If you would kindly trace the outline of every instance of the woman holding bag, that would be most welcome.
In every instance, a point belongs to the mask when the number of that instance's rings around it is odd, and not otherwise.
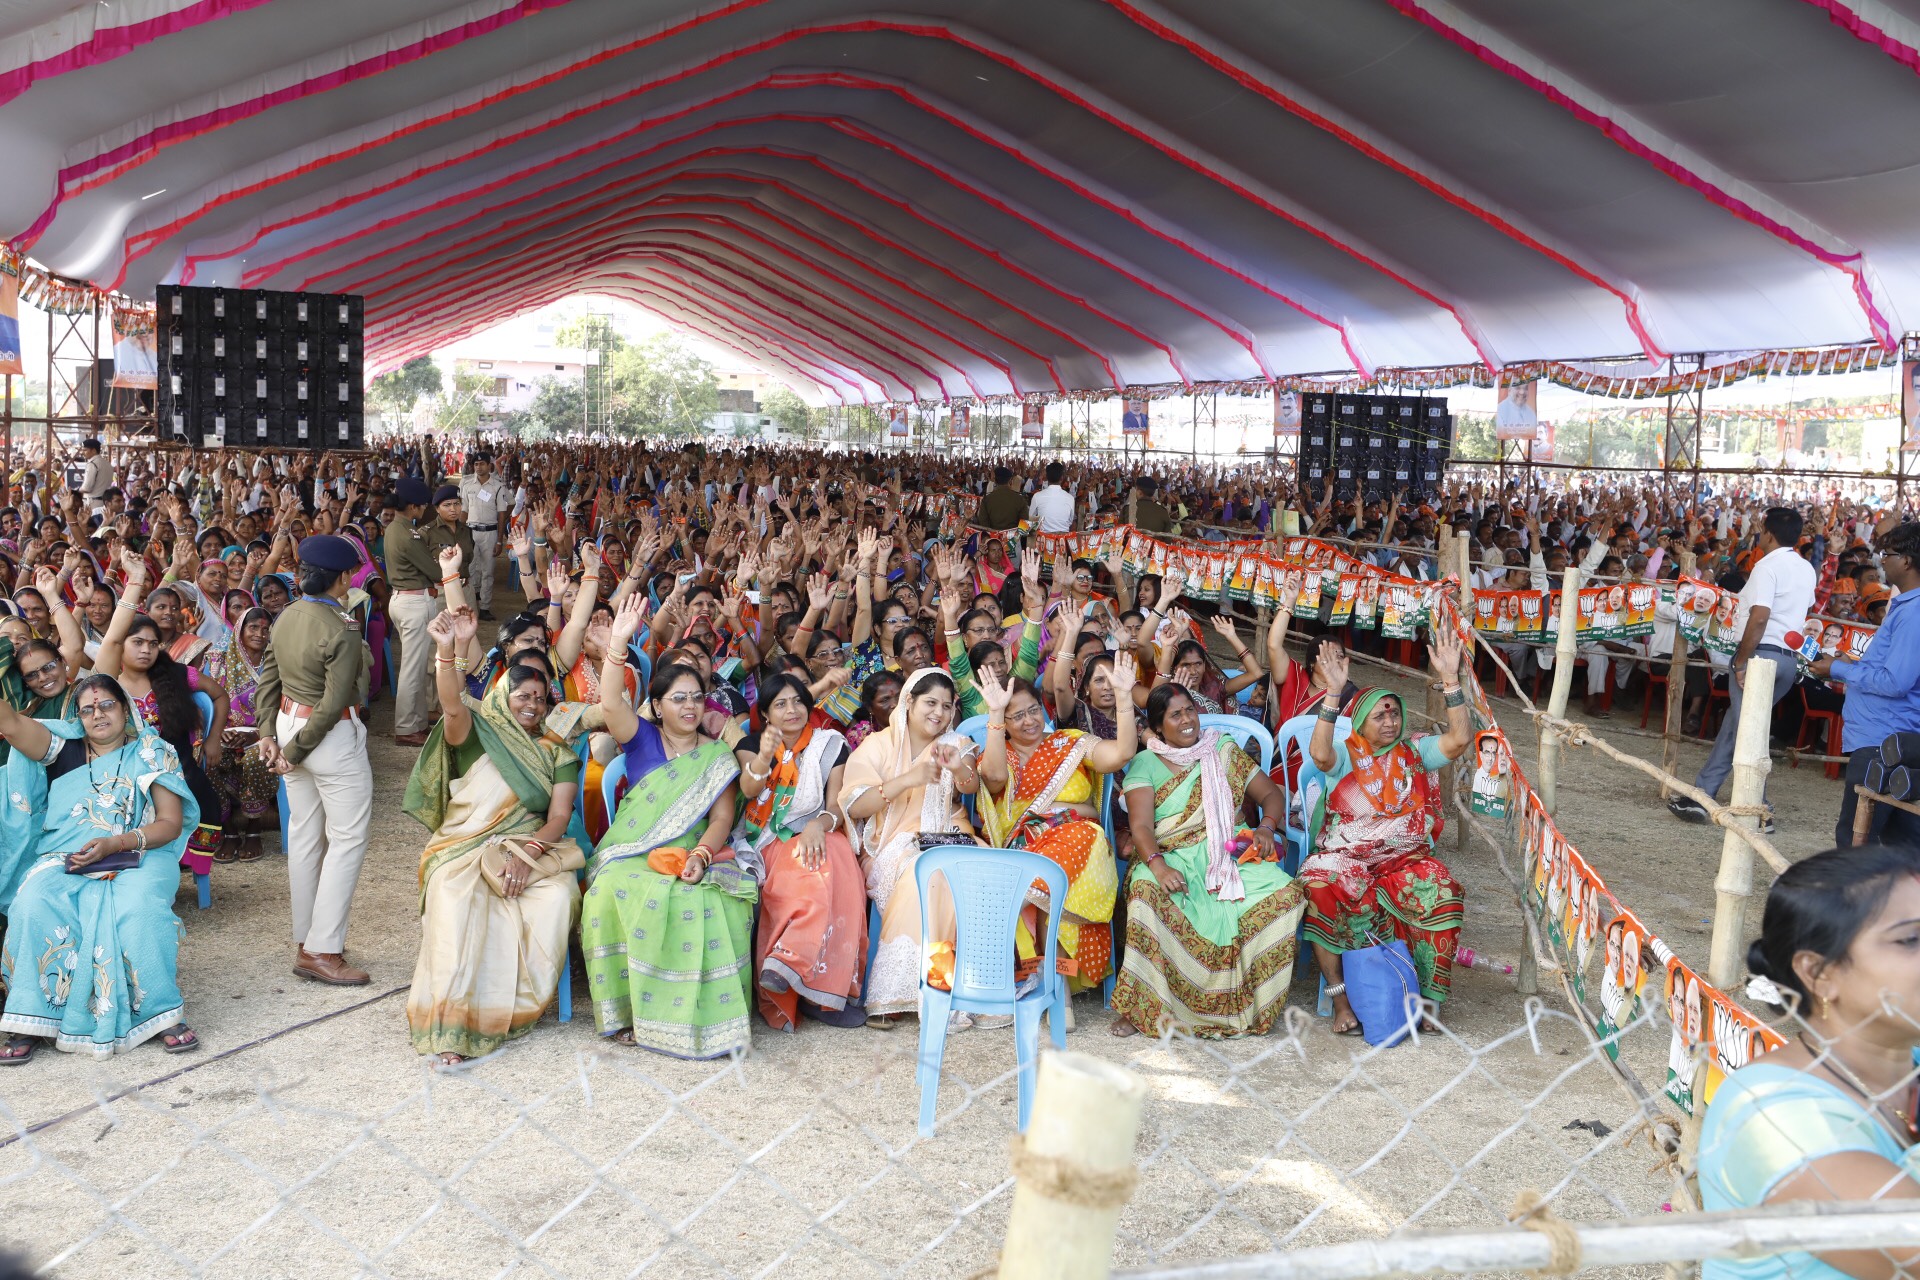
[[[574,872],[584,865],[584,853],[565,833],[578,787],[578,757],[543,729],[550,706],[547,673],[537,668],[517,665],[478,702],[467,695],[454,662],[454,617],[442,612],[427,627],[437,647],[434,676],[444,717],[427,739],[407,785],[403,808],[433,832],[420,863],[422,941],[406,1012],[415,1050],[438,1055],[443,1066],[488,1053],[528,1032],[556,997],[580,896]]]
[[[1308,750],[1327,781],[1308,829],[1320,833],[1299,874],[1309,900],[1304,932],[1314,948],[1333,1003],[1335,1034],[1359,1033],[1361,1025],[1345,995],[1341,957],[1345,952],[1396,938],[1407,944],[1424,998],[1438,1004],[1446,1000],[1463,912],[1462,888],[1432,852],[1441,825],[1443,796],[1433,773],[1466,752],[1473,738],[1465,697],[1458,681],[1462,650],[1458,637],[1436,629],[1428,641],[1433,671],[1442,683],[1449,716],[1446,733],[1409,738],[1401,697],[1381,688],[1360,689],[1340,704],[1348,673],[1348,655],[1331,641],[1320,645],[1318,682],[1325,691]],[[1343,741],[1336,738],[1335,722],[1345,714],[1353,728]]]

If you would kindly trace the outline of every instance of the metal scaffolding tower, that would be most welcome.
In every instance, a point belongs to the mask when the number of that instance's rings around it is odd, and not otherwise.
[[[588,433],[611,434],[613,421],[614,389],[611,357],[615,340],[611,313],[589,312],[584,317],[583,399],[584,409],[584,428]]]

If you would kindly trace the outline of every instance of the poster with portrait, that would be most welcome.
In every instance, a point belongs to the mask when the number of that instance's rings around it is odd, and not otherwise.
[[[949,422],[949,440],[965,440],[970,438],[970,406],[962,404],[953,406]]]
[[[891,438],[898,439],[906,439],[910,433],[907,408],[903,406],[889,406],[888,433]]]
[[[1233,601],[1245,603],[1254,599],[1254,584],[1260,557],[1253,554],[1238,554],[1231,558],[1228,594]]]
[[[1291,569],[1290,583],[1299,591],[1290,614],[1297,619],[1317,619],[1321,610],[1323,577],[1319,571],[1308,567]]]
[[[1284,571],[1279,562],[1269,556],[1259,556],[1254,559],[1253,603],[1259,608],[1272,609],[1278,605],[1280,576]]]
[[[157,355],[154,312],[146,309],[114,306],[111,321],[114,338],[114,373],[110,384],[116,388],[151,391],[157,389]]]
[[[1905,451],[1920,451],[1920,359],[1904,359],[1901,366],[1901,418],[1904,428],[1901,449]]]
[[[1676,957],[1669,956],[1666,962],[1666,998],[1670,1029],[1670,1040],[1665,1089],[1666,1096],[1688,1114],[1692,1114],[1695,1076],[1701,1065],[1704,1023],[1704,991],[1711,990],[1693,971]]]
[[[1537,643],[1544,637],[1546,609],[1546,595],[1538,590],[1512,593],[1518,601],[1518,618],[1515,631],[1515,641]]]
[[[1296,437],[1300,434],[1301,420],[1301,404],[1299,392],[1276,392],[1274,406],[1274,434],[1276,438],[1287,437]]]
[[[1785,1038],[1759,1021],[1718,990],[1702,987],[1708,998],[1711,1051],[1706,1061],[1707,1072],[1702,1091],[1703,1102],[1711,1102],[1723,1078],[1748,1064],[1756,1057],[1784,1046]]]
[[[1529,446],[1530,458],[1535,463],[1552,464],[1556,457],[1556,425],[1551,421],[1541,423]]]
[[[1035,400],[1022,403],[1021,435],[1022,441],[1039,441],[1044,439],[1044,404]]]
[[[1360,580],[1354,597],[1350,624],[1357,629],[1372,630],[1377,626],[1378,603],[1381,581],[1377,574],[1368,573],[1360,576]]]
[[[1380,595],[1380,634],[1389,639],[1415,639],[1426,619],[1427,585],[1408,579],[1389,579],[1383,585]]]
[[[1355,572],[1344,572],[1339,575],[1327,617],[1327,626],[1345,626],[1352,620],[1354,607],[1363,574]]]
[[[0,375],[21,375],[25,372],[22,361],[21,334],[18,313],[19,260],[14,258],[0,246]]]
[[[1149,433],[1150,425],[1149,402],[1141,397],[1124,400],[1122,419],[1122,433],[1126,436],[1146,437]]]
[[[1657,619],[1656,613],[1659,600],[1659,589],[1649,582],[1630,585],[1626,590],[1626,604],[1622,619],[1622,633],[1624,638],[1637,639],[1652,637]]]
[[[1471,781],[1470,812],[1503,821],[1509,815],[1513,791],[1513,762],[1510,748],[1501,731],[1496,728],[1477,733],[1474,740],[1474,773]]]
[[[1623,910],[1612,918],[1606,927],[1604,961],[1601,985],[1601,1015],[1596,1030],[1609,1057],[1617,1060],[1619,1055],[1618,1035],[1641,1014],[1645,980],[1643,947],[1648,936],[1647,931],[1631,913]]]
[[[1588,998],[1586,974],[1599,932],[1600,912],[1608,897],[1605,885],[1578,853],[1569,848],[1570,890],[1565,929],[1568,942],[1568,956],[1571,961],[1569,977],[1577,999],[1583,1002]]]
[[[1495,436],[1499,441],[1536,439],[1539,427],[1538,406],[1538,380],[1529,380],[1499,387],[1495,418]]]

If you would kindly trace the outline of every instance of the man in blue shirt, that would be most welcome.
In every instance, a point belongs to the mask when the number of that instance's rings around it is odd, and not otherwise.
[[[1854,787],[1864,781],[1868,764],[1885,739],[1895,733],[1920,731],[1920,583],[1920,522],[1903,522],[1876,539],[1886,580],[1897,592],[1865,656],[1856,662],[1826,657],[1810,665],[1813,675],[1845,683],[1843,751],[1848,757],[1842,803],[1836,830],[1836,847],[1850,847],[1857,800]],[[1875,810],[1870,839],[1888,843],[1920,842],[1920,824],[1910,815],[1881,804]]]

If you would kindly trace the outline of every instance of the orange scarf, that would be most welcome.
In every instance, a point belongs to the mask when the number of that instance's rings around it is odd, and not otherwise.
[[[769,826],[774,814],[776,803],[782,795],[790,800],[799,779],[798,761],[808,746],[814,733],[814,726],[810,721],[795,743],[783,746],[763,789],[756,798],[749,803],[746,810],[747,821],[756,832]]]
[[[1371,802],[1375,815],[1382,818],[1398,818],[1410,815],[1426,805],[1427,799],[1423,770],[1416,754],[1403,740],[1376,756],[1361,734],[1353,733],[1347,743],[1354,780]]]

